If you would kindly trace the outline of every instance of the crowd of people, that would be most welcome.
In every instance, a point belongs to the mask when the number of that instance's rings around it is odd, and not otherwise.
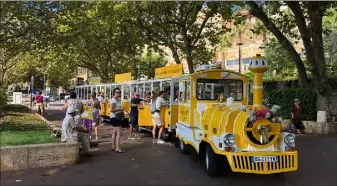
[[[153,143],[161,144],[165,143],[161,138],[164,127],[163,119],[160,114],[161,108],[170,106],[165,102],[164,98],[166,94],[165,91],[161,91],[157,94],[153,92],[146,95],[144,99],[141,99],[139,92],[134,92],[131,101],[131,109],[129,113],[125,113],[125,109],[122,105],[121,92],[120,88],[115,88],[112,92],[112,97],[109,101],[110,107],[110,118],[109,123],[112,127],[112,142],[111,151],[114,151],[118,153],[124,153],[120,145],[121,143],[122,130],[121,126],[126,114],[128,114],[130,118],[129,123],[129,129],[128,140],[136,140],[140,139],[138,135],[138,107],[146,103],[151,103],[151,107],[152,121],[154,125],[152,131]],[[85,111],[81,101],[77,97],[75,92],[70,92],[70,99],[65,104],[63,108],[66,112],[66,115],[62,123],[62,135],[61,140],[64,142],[76,141],[82,143],[83,155],[86,156],[90,156],[89,149],[90,151],[90,144],[92,133],[92,129],[94,129],[96,140],[99,139],[99,126],[102,122],[103,115],[102,111],[103,105],[107,102],[104,98],[104,93],[102,92],[97,95],[93,92],[91,99],[91,103],[93,107],[92,120],[82,119],[81,115]],[[301,134],[304,130],[304,126],[301,119],[302,108],[300,106],[300,102],[297,98],[291,108],[291,114],[292,124],[289,129]],[[37,104],[43,103],[43,99],[38,96],[36,98]],[[156,132],[159,127],[158,138],[156,138]]]
[[[160,110],[164,107],[170,106],[164,101],[165,92],[161,91],[156,94],[153,92],[146,95],[144,99],[141,99],[139,92],[134,92],[131,101],[131,109],[129,113],[125,113],[125,108],[122,107],[121,92],[120,88],[115,88],[112,92],[112,97],[109,101],[110,107],[110,118],[109,123],[112,127],[112,142],[111,151],[114,151],[118,153],[124,153],[120,145],[121,143],[122,130],[121,126],[126,114],[129,114],[130,119],[129,122],[129,129],[128,140],[136,140],[140,139],[138,135],[138,107],[146,103],[151,103],[151,107],[154,107],[152,114],[152,119],[154,126],[152,131],[153,139],[153,143],[161,144],[165,143],[161,138],[164,127],[163,119],[160,114]],[[70,98],[62,108],[66,111],[66,115],[62,123],[62,132],[61,141],[68,142],[76,141],[82,144],[83,156],[91,156],[89,152],[93,127],[94,129],[96,140],[99,139],[99,132],[98,128],[103,120],[102,108],[106,102],[103,92],[98,93],[99,97],[94,92],[91,97],[91,103],[93,107],[92,120],[82,119],[82,113],[85,111],[81,101],[77,97],[75,92],[70,92]],[[156,139],[156,129],[159,128],[158,138]]]

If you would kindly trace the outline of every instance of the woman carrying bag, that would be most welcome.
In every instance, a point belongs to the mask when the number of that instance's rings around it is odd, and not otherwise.
[[[110,123],[112,126],[113,127],[112,132],[112,146],[111,151],[114,151],[118,153],[124,153],[124,152],[120,147],[121,133],[122,133],[121,129],[122,121],[124,117],[124,110],[121,106],[121,99],[120,101],[121,95],[121,91],[119,88],[115,88],[113,91],[113,96],[111,100],[110,101]]]

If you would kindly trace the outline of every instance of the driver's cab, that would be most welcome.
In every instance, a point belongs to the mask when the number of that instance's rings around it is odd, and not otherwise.
[[[197,127],[202,128],[201,123],[204,112],[207,108],[214,106],[216,104],[226,104],[228,98],[236,104],[248,105],[249,78],[246,76],[233,71],[222,69],[202,69],[192,74],[186,75],[179,79],[179,95],[178,118],[178,123],[191,127]]]

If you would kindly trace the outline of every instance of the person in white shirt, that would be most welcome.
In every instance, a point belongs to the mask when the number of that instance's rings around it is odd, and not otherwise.
[[[124,117],[124,108],[121,107],[121,101],[120,99],[121,95],[121,91],[119,88],[115,88],[113,91],[113,97],[110,101],[110,123],[113,127],[112,136],[112,146],[111,151],[114,151],[119,153],[123,153],[124,151],[120,149],[121,129],[122,120]]]
[[[81,100],[73,99],[68,103],[67,109],[67,113],[62,123],[62,130],[61,141],[64,142],[74,142],[72,141],[80,142],[82,145],[83,152],[83,156],[88,157],[92,155],[89,153],[90,145],[88,130],[83,128],[82,125],[82,121],[81,114],[84,111]],[[76,93],[72,92],[71,95],[72,98],[76,98]]]
[[[152,113],[152,117],[153,125],[154,125],[152,131],[153,139],[153,143],[157,143],[162,144],[165,142],[159,138],[161,138],[164,127],[164,123],[162,118],[160,114],[160,112],[161,108],[166,107],[168,106],[165,101],[164,98],[166,93],[164,91],[160,91],[159,94],[160,95],[151,101],[155,101],[156,112]],[[156,142],[156,131],[157,127],[159,127],[158,139]]]

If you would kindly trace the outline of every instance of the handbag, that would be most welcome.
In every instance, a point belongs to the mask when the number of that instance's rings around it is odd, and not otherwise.
[[[121,122],[125,116],[124,112],[122,111],[123,112],[119,112],[115,113],[116,117],[116,119],[120,120]]]

